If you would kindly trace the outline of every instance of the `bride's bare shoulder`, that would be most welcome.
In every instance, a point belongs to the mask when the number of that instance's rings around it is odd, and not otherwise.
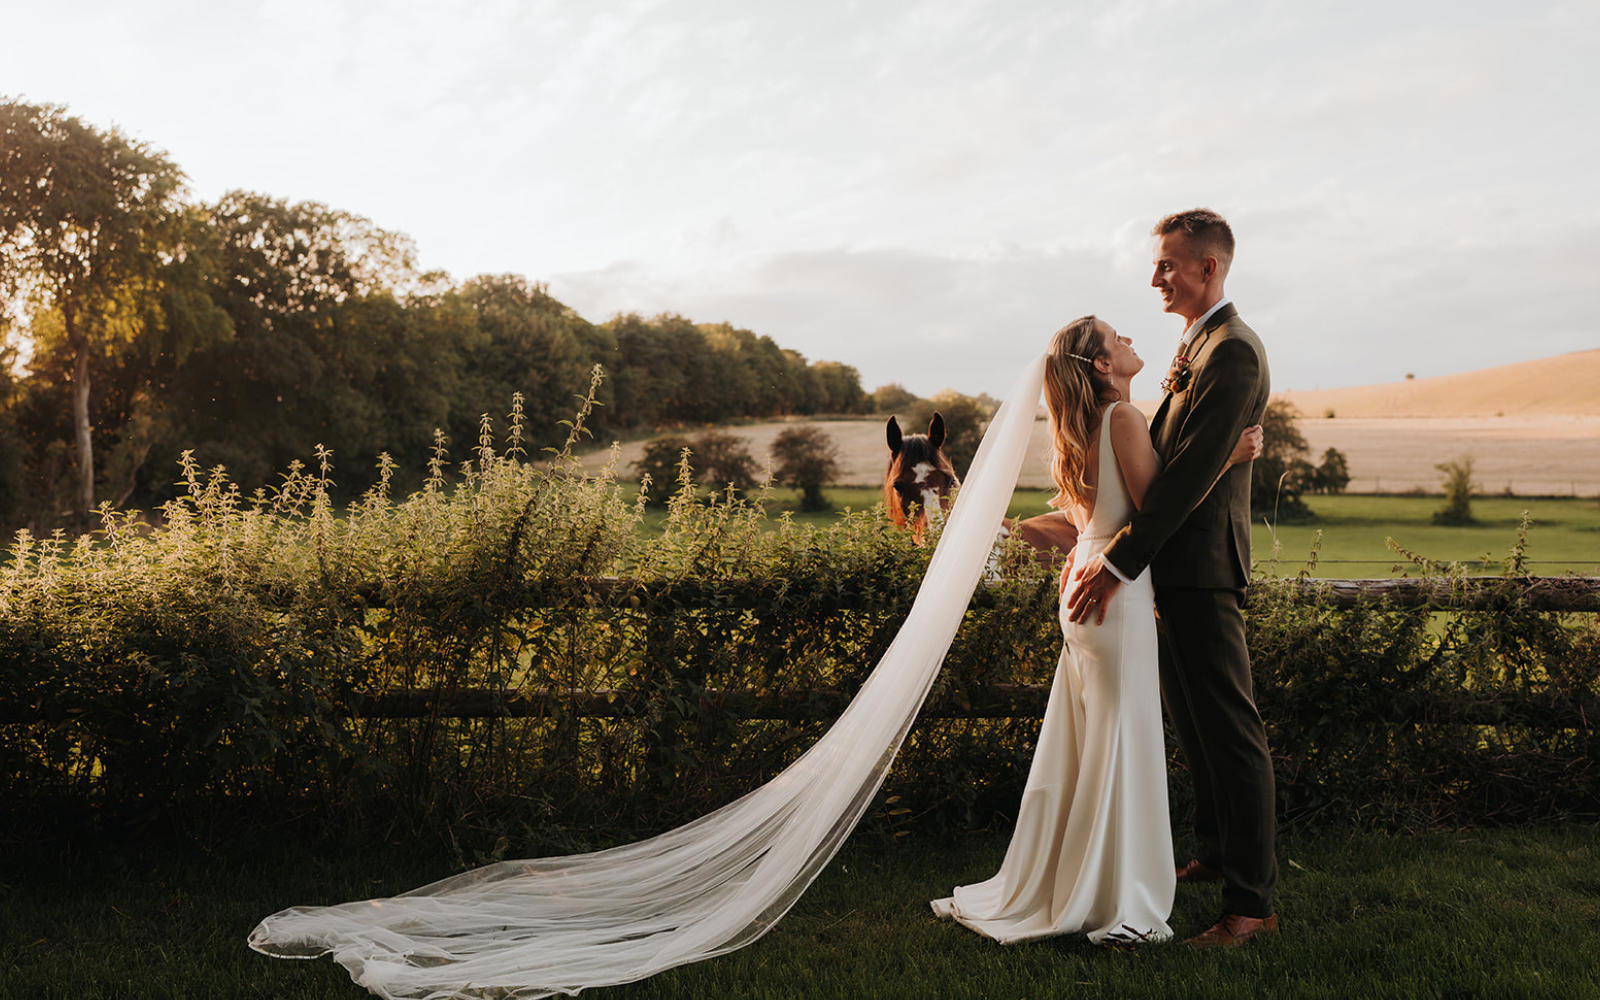
[[[1130,405],[1114,405],[1107,416],[1110,421],[1108,436],[1114,453],[1126,473],[1130,463],[1145,464],[1154,453],[1153,445],[1150,439],[1148,422],[1141,411]]]
[[[1133,427],[1148,430],[1148,421],[1143,412],[1131,403],[1124,404],[1120,401],[1109,406],[1110,417],[1113,422],[1113,432],[1120,427]]]
[[[1124,405],[1113,404],[1105,418],[1110,420],[1110,434],[1119,451],[1122,443],[1148,439],[1149,426],[1142,412],[1132,404]]]

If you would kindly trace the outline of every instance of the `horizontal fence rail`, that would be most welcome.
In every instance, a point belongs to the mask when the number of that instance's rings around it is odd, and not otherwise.
[[[1495,577],[1436,579],[1303,579],[1283,582],[1295,588],[1301,599],[1344,610],[1375,603],[1404,608],[1432,607],[1442,611],[1493,611],[1516,605],[1534,611],[1600,613],[1600,577]],[[480,689],[420,690],[359,693],[352,712],[362,718],[551,718],[565,716],[623,719],[641,716],[651,709],[639,692],[613,690],[503,691]],[[753,720],[818,721],[835,718],[851,700],[851,692],[830,689],[724,690],[707,688],[698,693],[700,713]],[[1037,718],[1043,715],[1051,686],[1047,684],[989,684],[933,697],[920,714],[935,719]],[[1505,706],[1464,698],[1438,698],[1424,710],[1436,720],[1465,724],[1492,725],[1507,721]],[[1552,701],[1536,708],[1542,718],[1556,725],[1584,725],[1600,716],[1600,705]],[[614,600],[625,595],[648,595],[655,585],[617,578],[587,581],[588,592],[597,598]],[[983,592],[980,588],[973,604],[983,606]],[[723,600],[720,608],[736,607]]]
[[[1492,612],[1513,607],[1540,612],[1600,614],[1600,577],[1419,578],[1415,579],[1288,579],[1271,585],[1293,587],[1298,600],[1343,610],[1362,607],[1430,608],[1446,612]],[[349,704],[350,717],[371,719],[482,718],[530,719],[572,717],[624,719],[646,716],[652,709],[647,690],[592,689],[536,690],[426,687],[412,690],[356,691]],[[693,689],[701,715],[761,720],[814,721],[835,718],[849,702],[852,692],[825,688],[758,690],[706,688]],[[1042,717],[1049,694],[1048,684],[986,684],[959,690],[936,690],[921,715],[939,719],[984,719]],[[680,610],[695,611],[693,582],[647,583],[624,578],[578,580],[556,600],[529,600],[528,608],[586,606],[615,609],[638,606],[670,587]],[[1506,721],[1506,706],[1465,696],[1431,698],[1423,710],[1438,721],[1490,725]],[[1533,707],[1549,724],[1579,726],[1600,718],[1600,703],[1553,702]],[[28,723],[73,712],[70,708],[0,701],[0,724]],[[756,606],[757,595],[744,602],[723,587],[706,609],[727,610]],[[991,601],[980,587],[971,606],[980,610]]]
[[[1319,600],[1332,607],[1347,608],[1380,601],[1404,608],[1433,607],[1443,611],[1493,611],[1515,604],[1532,611],[1600,613],[1600,577],[1478,577],[1374,579],[1301,579],[1293,582],[1306,600]]]

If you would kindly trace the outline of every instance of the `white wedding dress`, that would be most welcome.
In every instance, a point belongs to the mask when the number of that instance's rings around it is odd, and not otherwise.
[[[594,854],[495,863],[392,898],[288,909],[263,919],[248,938],[251,948],[291,959],[331,955],[357,983],[390,1000],[524,1000],[634,980],[746,946],[772,929],[836,852],[867,808],[929,691],[987,561],[1023,462],[1042,388],[1045,358],[1034,360],[991,422],[902,628],[838,721],[806,754],[772,780],[706,817],[647,840]],[[1143,779],[1153,784],[1140,793],[1164,794],[1165,777],[1140,774],[1111,785],[1128,793]],[[1120,746],[1110,745],[1111,759],[1128,760]],[[1124,855],[1112,849],[1105,858],[1121,862]]]
[[[987,881],[954,889],[953,896],[931,902],[934,912],[1003,943],[1082,932],[1093,942],[1169,940],[1175,877],[1169,817],[1152,586],[1147,570],[1111,597],[1104,624],[1069,623],[1063,599],[1061,619],[1065,640],[1011,841],[999,872]],[[1110,444],[1110,406],[1102,413],[1097,494],[1091,519],[1080,534],[1073,558],[1074,571],[1096,555],[1134,513]]]

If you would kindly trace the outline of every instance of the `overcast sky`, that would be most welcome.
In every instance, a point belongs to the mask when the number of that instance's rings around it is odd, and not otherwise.
[[[1093,311],[1128,333],[1150,364],[1135,393],[1150,396],[1181,329],[1149,287],[1150,224],[1168,211],[1206,205],[1228,216],[1240,241],[1228,292],[1268,346],[1277,389],[1323,388],[1454,372],[1600,346],[1592,309],[1599,289],[1600,201],[1595,192],[1600,136],[1600,3],[1584,2],[1064,2],[614,2],[587,0],[378,3],[337,0],[83,2],[0,0],[0,96],[50,103],[168,150],[205,200],[234,188],[326,203],[414,237],[423,264],[462,279],[481,272],[521,272],[597,323],[623,310],[747,326],[809,356],[855,364],[868,388],[895,380],[924,395],[945,387],[1001,394],[1058,325]]]

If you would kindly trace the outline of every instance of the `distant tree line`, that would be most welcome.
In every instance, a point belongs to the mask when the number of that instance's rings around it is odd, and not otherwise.
[[[602,435],[676,424],[795,414],[870,412],[874,405],[850,365],[812,361],[749,330],[668,316],[622,315],[596,325],[551,296],[544,285],[513,274],[483,275],[461,282],[419,269],[411,240],[339,209],[235,190],[209,205],[190,198],[182,171],[166,154],[115,130],[98,130],[56,106],[0,100],[0,496],[0,526],[80,525],[99,503],[148,507],[172,496],[180,452],[191,448],[202,467],[222,465],[247,494],[323,446],[332,451],[343,488],[354,494],[375,480],[378,455],[388,453],[403,487],[420,476],[441,441],[452,461],[467,458],[484,412],[502,426],[514,392],[525,398],[527,449],[558,442],[596,363],[608,372],[590,426]]]

